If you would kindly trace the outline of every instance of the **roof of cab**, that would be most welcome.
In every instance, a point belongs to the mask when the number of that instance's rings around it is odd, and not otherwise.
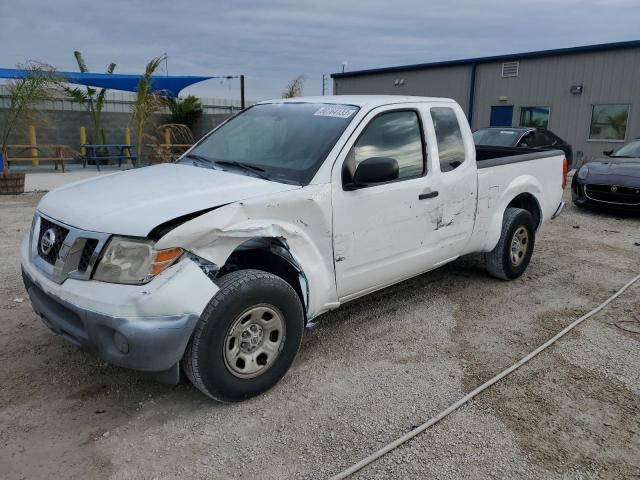
[[[286,99],[277,99],[260,102],[258,104],[281,103],[319,103],[330,104],[351,105],[361,107],[373,107],[394,104],[431,102],[429,103],[455,103],[454,100],[447,98],[412,96],[388,95],[326,95],[328,96],[297,97]]]

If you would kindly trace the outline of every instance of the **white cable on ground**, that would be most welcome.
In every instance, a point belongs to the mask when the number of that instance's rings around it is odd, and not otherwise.
[[[331,478],[331,480],[341,480],[346,478],[360,470],[429,428],[472,399],[477,395],[511,373],[549,347],[585,320],[597,313],[603,309],[632,285],[640,279],[640,273],[618,291],[597,307],[576,320],[556,335],[513,365],[509,367],[480,386],[426,422],[357,463]]]

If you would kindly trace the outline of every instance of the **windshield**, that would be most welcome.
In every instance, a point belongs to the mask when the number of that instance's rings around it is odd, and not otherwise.
[[[521,131],[495,128],[490,128],[486,129],[482,129],[478,130],[473,133],[474,142],[476,145],[499,146],[510,147],[515,146],[522,133]]]
[[[631,157],[635,158],[640,157],[640,141],[634,141],[624,146],[617,151],[611,156],[615,157]]]
[[[241,174],[259,176],[270,180],[303,185],[309,183],[331,149],[359,108],[348,105],[336,105],[313,103],[276,103],[255,105],[236,116],[206,137],[178,162],[207,167],[228,169]]]

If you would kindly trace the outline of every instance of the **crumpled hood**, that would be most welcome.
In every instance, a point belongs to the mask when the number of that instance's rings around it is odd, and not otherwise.
[[[91,231],[134,236],[145,236],[155,227],[174,218],[249,198],[300,188],[299,186],[274,182],[234,173],[179,164],[161,164],[155,166],[135,169],[97,177],[65,185],[46,194],[38,205],[38,210],[49,217],[78,228]]]
[[[585,164],[588,167],[589,173],[586,179],[581,181],[584,183],[607,184],[614,184],[620,186],[636,187],[640,186],[640,159],[622,159],[609,158],[601,159]]]

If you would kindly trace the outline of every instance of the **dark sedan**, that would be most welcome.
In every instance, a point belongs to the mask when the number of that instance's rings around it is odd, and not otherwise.
[[[608,209],[613,209],[640,213],[640,138],[624,146],[614,153],[610,153],[607,157],[601,158],[583,165],[574,176],[572,182],[572,194],[573,202],[578,206],[587,206]]]
[[[517,147],[547,149],[558,149],[564,151],[570,169],[572,167],[573,159],[573,154],[572,147],[559,137],[550,131],[544,128],[524,127],[490,127],[476,130],[473,134],[475,144],[479,145],[509,147]]]

